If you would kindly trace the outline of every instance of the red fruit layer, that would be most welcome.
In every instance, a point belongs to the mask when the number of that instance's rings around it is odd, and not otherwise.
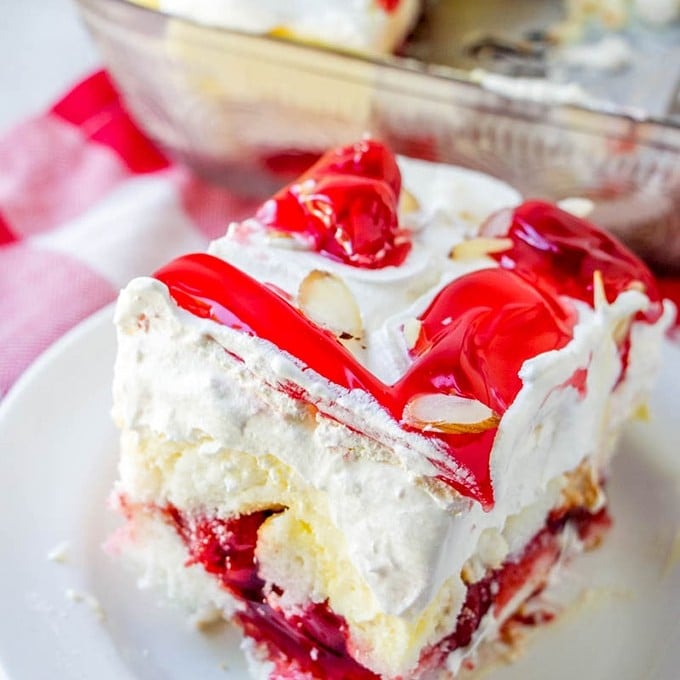
[[[275,585],[268,586],[259,575],[255,553],[259,528],[274,511],[262,511],[226,520],[185,516],[171,505],[164,512],[183,540],[189,552],[187,565],[200,564],[209,573],[215,576],[245,607],[235,616],[245,634],[266,649],[276,669],[273,676],[277,680],[308,674],[323,680],[377,680],[378,676],[359,664],[350,654],[347,625],[343,618],[332,612],[326,603],[314,603],[296,614],[286,613],[275,604],[281,590]],[[544,529],[539,532],[518,557],[511,559],[479,581],[468,586],[466,598],[457,620],[455,631],[425,652],[421,657],[420,670],[438,667],[450,652],[468,645],[486,613],[492,608],[499,615],[528,580],[536,584],[536,593],[544,587],[550,570],[559,558],[561,550],[559,536],[567,524],[574,526],[584,540],[596,529],[610,524],[605,510],[593,515],[579,508],[551,516]]]
[[[257,512],[228,520],[210,519],[197,519],[185,516],[171,505],[164,510],[187,547],[190,556],[187,565],[200,564],[209,573],[219,578],[223,586],[246,606],[235,616],[246,635],[267,648],[268,654],[278,670],[274,676],[278,679],[299,677],[299,673],[310,673],[316,678],[331,680],[377,680],[378,676],[363,667],[352,658],[347,647],[348,633],[343,618],[333,613],[325,603],[315,603],[299,614],[287,614],[267,600],[268,593],[276,593],[276,587],[267,590],[265,582],[259,575],[255,553],[258,531],[263,522],[274,513],[270,511]]]
[[[401,264],[412,247],[407,233],[399,228],[397,214],[397,203],[401,187],[401,175],[393,155],[381,144],[373,140],[365,140],[355,144],[329,151],[297,180],[280,191],[260,207],[256,214],[258,221],[271,228],[298,234],[305,238],[312,249],[328,257],[357,267],[376,268]]]

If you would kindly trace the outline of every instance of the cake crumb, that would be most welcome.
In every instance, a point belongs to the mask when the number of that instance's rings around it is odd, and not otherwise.
[[[69,541],[62,541],[53,547],[47,554],[46,558],[49,561],[61,564],[67,564],[69,557],[70,545]]]
[[[217,608],[213,607],[208,607],[192,613],[189,618],[189,624],[197,630],[204,633],[208,633],[212,631],[223,622],[222,612]]]
[[[106,617],[104,610],[97,598],[86,592],[78,591],[70,588],[65,591],[66,598],[75,603],[84,603],[89,607],[99,621],[104,621]]]

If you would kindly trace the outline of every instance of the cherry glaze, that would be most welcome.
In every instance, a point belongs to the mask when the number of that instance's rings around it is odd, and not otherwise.
[[[271,511],[261,511],[225,520],[185,516],[172,506],[168,506],[164,512],[186,545],[189,553],[188,565],[199,564],[209,573],[218,577],[223,586],[246,605],[244,609],[235,615],[245,634],[266,647],[279,672],[274,673],[275,678],[296,677],[289,674],[292,665],[295,670],[330,680],[377,680],[378,676],[363,667],[352,658],[347,649],[347,627],[343,618],[333,613],[326,603],[315,603],[297,614],[285,613],[267,597],[265,581],[259,576],[255,552],[259,530],[263,522],[275,513]]]
[[[650,308],[639,317],[653,324],[662,314],[661,297],[653,275],[642,261],[620,242],[588,222],[567,212],[552,204],[540,201],[529,201],[514,209],[507,233],[514,245],[510,250],[493,255],[502,267],[513,270],[538,287],[549,286],[561,294],[593,304],[593,276],[596,270],[601,272],[607,300],[612,303],[620,293],[639,282],[652,303]]]
[[[378,0],[378,3],[387,13],[395,11],[399,4],[400,4],[401,0]]]
[[[422,317],[422,331],[412,365],[405,375],[391,387],[382,383],[344,348],[331,333],[317,326],[277,293],[226,262],[205,253],[180,257],[154,274],[166,285],[175,301],[189,312],[269,341],[330,381],[348,389],[359,388],[369,393],[400,423],[408,400],[420,393],[445,392],[480,400],[500,415],[507,409],[521,387],[517,372],[524,361],[535,354],[564,346],[570,339],[573,320],[568,309],[558,301],[535,289],[511,271],[490,269],[473,272],[453,281],[442,290]],[[428,432],[422,434],[439,442],[451,461],[450,465],[439,462],[440,478],[462,493],[489,507],[494,503],[489,468],[489,458],[496,430],[492,429],[478,434],[452,434]]]
[[[257,210],[256,217],[260,222],[270,228],[297,234],[305,238],[312,249],[328,257],[357,267],[376,268],[401,264],[412,247],[407,233],[399,228],[397,216],[397,203],[401,187],[400,171],[392,154],[379,142],[369,139],[327,152],[297,180],[280,191]]]
[[[297,613],[285,612],[276,605],[276,598],[270,595],[282,592],[277,584],[268,584],[259,576],[256,554],[259,527],[276,511],[264,510],[226,520],[184,515],[171,505],[163,511],[186,545],[189,555],[188,565],[199,564],[245,605],[236,617],[245,634],[266,647],[275,666],[272,680],[292,679],[304,674],[328,680],[377,680],[378,676],[358,663],[349,652],[347,621],[332,611],[326,602],[312,604]],[[587,544],[589,537],[601,534],[611,524],[606,509],[593,514],[579,508],[554,513],[543,528],[528,544],[521,553],[469,586],[453,632],[422,653],[419,666],[420,671],[439,666],[450,652],[468,645],[485,614],[492,608],[498,615],[530,577],[538,582],[537,589],[561,554],[560,535],[567,524],[571,524]],[[532,625],[537,620],[524,618],[519,613],[517,620]]]
[[[502,269],[485,269],[460,277],[444,287],[421,317],[421,331],[413,352],[414,362],[398,384],[404,398],[417,393],[449,392],[481,401],[498,414],[505,412],[521,388],[519,370],[526,359],[552,349],[559,349],[570,341],[575,318],[572,312],[553,295],[540,291],[522,278]]]

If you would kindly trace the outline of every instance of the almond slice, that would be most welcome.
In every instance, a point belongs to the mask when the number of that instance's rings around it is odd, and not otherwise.
[[[422,323],[418,318],[410,317],[404,321],[402,330],[406,344],[408,350],[412,350],[415,346],[421,331]]]
[[[596,311],[604,309],[608,306],[608,302],[606,296],[602,274],[600,270],[595,270],[593,274],[593,306]]]
[[[513,241],[509,238],[497,238],[479,237],[472,239],[463,241],[452,248],[449,254],[450,258],[456,260],[465,260],[478,259],[486,256],[492,253],[502,252],[513,248]]]
[[[488,406],[476,400],[454,395],[437,393],[435,394],[422,394],[411,399],[407,404],[404,410],[404,419],[406,423],[422,430],[435,431],[449,433],[469,433],[482,432],[498,425],[500,419]]]
[[[632,324],[632,318],[626,317],[619,320],[614,326],[612,330],[612,336],[614,341],[618,347],[622,346],[629,334]]]
[[[399,213],[404,215],[416,212],[420,209],[420,205],[416,197],[411,192],[402,187],[399,198],[398,209]]]
[[[584,197],[568,197],[556,202],[559,208],[579,218],[585,218],[593,212],[595,205],[593,201]]]
[[[319,325],[333,332],[342,344],[355,354],[362,350],[361,341],[363,337],[363,329],[359,307],[353,294],[346,284],[340,277],[322,270],[312,270],[301,282],[298,292],[298,303],[300,308],[307,317]]]
[[[291,233],[273,229],[268,229],[266,235],[267,243],[269,246],[294,250],[306,250],[310,247],[301,239],[296,237]]]

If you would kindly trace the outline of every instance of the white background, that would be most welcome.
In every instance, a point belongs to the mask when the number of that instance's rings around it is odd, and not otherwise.
[[[0,0],[0,135],[4,134],[14,125],[31,114],[38,113],[47,107],[73,84],[96,68],[100,63],[94,47],[79,18],[75,4],[70,0]]]

